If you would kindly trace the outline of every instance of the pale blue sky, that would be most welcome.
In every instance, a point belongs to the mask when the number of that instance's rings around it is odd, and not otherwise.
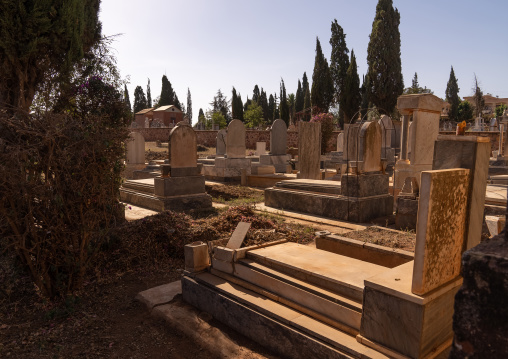
[[[263,87],[267,93],[279,93],[280,78],[284,79],[288,94],[296,91],[297,83],[305,71],[311,83],[314,63],[316,37],[319,37],[325,56],[329,61],[331,48],[329,44],[331,22],[335,19],[345,29],[347,48],[355,50],[360,78],[367,71],[366,54],[377,0],[319,0],[311,1],[259,0],[255,2],[236,0],[156,0],[134,1],[102,0],[100,17],[105,35],[122,34],[113,45],[122,77],[130,77],[129,91],[132,104],[135,86],[141,85],[146,93],[147,78],[151,80],[152,99],[160,94],[162,74],[166,74],[181,101],[186,105],[188,87],[193,103],[193,123],[197,121],[199,108],[207,109],[219,88],[230,99],[233,85],[241,94],[243,101],[252,97],[253,86]],[[417,71],[420,86],[432,89],[437,96],[444,98],[451,65],[458,79],[461,97],[471,95],[475,72],[483,91],[499,97],[508,97],[508,74],[505,67],[508,62],[508,0],[424,0],[393,0],[401,15],[400,23],[402,67],[405,85],[410,87],[413,76]]]

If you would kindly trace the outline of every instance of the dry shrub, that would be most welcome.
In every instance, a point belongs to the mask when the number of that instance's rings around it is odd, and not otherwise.
[[[75,105],[67,109],[66,114],[17,114],[13,117],[0,113],[0,218],[8,224],[0,227],[0,234],[4,249],[13,250],[19,260],[28,271],[39,290],[45,295],[50,297],[71,292],[80,288],[87,269],[93,262],[102,242],[109,230],[124,215],[118,198],[124,150],[123,141],[129,136],[124,120],[125,108],[117,90],[103,83],[99,77],[94,77],[75,90]]]

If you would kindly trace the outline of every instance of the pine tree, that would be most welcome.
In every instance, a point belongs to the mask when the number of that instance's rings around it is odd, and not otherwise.
[[[158,104],[157,104],[160,108],[160,106],[175,105],[175,95],[174,91],[170,82],[167,78],[166,75],[163,75],[162,80],[162,85],[161,92]]]
[[[275,100],[273,95],[271,93],[268,100],[268,114],[269,122],[272,123],[275,119],[274,120],[275,106]]]
[[[57,81],[63,86],[70,83],[70,77],[75,65],[87,54],[91,54],[92,49],[101,40],[101,24],[99,20],[99,12],[100,0],[34,1],[2,0],[0,5],[0,109],[11,111],[16,108],[28,110],[40,85],[48,80]]]
[[[285,86],[283,79],[281,79],[280,88],[280,98],[279,113],[280,117],[286,124],[286,126],[289,126],[289,110]]]
[[[448,114],[449,120],[456,121],[458,120],[458,108],[461,101],[458,95],[459,91],[458,82],[455,76],[454,71],[452,65],[449,78],[445,94],[446,94],[446,100],[450,105]]]
[[[317,113],[327,112],[332,101],[333,95],[333,84],[329,68],[328,63],[322,52],[321,46],[318,38],[316,38],[316,52],[314,70],[312,79],[313,79],[311,94],[311,105],[317,107]]]
[[[132,111],[131,103],[130,101],[130,97],[126,84],[124,86],[124,101],[128,110],[129,113],[133,112]]]
[[[226,124],[228,124],[232,121],[231,114],[229,107],[227,97],[223,95],[220,89],[219,88],[216,95],[213,100],[210,104],[212,107],[212,112],[215,113],[220,112],[225,119],[226,120]]]
[[[362,97],[360,91],[360,83],[359,76],[357,70],[356,58],[352,49],[351,52],[351,58],[349,68],[347,69],[346,76],[343,89],[343,96],[341,97],[341,101],[340,106],[343,110],[344,114],[344,122],[349,123],[352,118],[356,117],[357,112],[360,108]],[[340,124],[343,126],[343,123]]]
[[[135,89],[134,96],[134,113],[136,113],[142,110],[147,108],[147,101],[142,87],[138,85]]]
[[[330,60],[330,71],[334,87],[334,102],[339,105],[344,94],[342,90],[343,90],[346,78],[347,71],[349,67],[350,63],[348,55],[349,51],[346,45],[345,36],[342,27],[338,24],[336,18],[331,26],[331,32],[330,45],[332,46],[332,50]],[[342,108],[339,106],[339,122],[342,126],[344,122],[344,116]]]
[[[404,88],[401,67],[400,36],[399,28],[400,20],[400,15],[397,9],[393,8],[392,0],[379,0],[376,9],[376,14],[372,26],[372,30],[368,47],[368,53],[367,57],[368,67],[368,73],[370,84],[370,101],[377,107],[380,112],[390,115],[394,111],[398,96],[402,94]]]
[[[148,79],[147,90],[147,96],[146,94],[147,100],[147,107],[150,108],[152,107],[151,89],[150,86],[150,79]]]
[[[187,102],[187,116],[189,120],[190,123],[192,123],[193,112],[192,111],[192,102],[190,90],[188,87]]]
[[[295,99],[295,112],[297,113],[303,110],[304,104],[304,94],[300,80],[298,80],[298,84]]]

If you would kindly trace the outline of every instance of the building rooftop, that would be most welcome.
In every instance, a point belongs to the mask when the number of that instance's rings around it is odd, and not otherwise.
[[[169,109],[173,108],[172,111],[177,112],[183,112],[176,107],[177,106],[172,105],[168,105],[166,106],[162,106],[154,110],[154,112],[164,111],[168,111]]]

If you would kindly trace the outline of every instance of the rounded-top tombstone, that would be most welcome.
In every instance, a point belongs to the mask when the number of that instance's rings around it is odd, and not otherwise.
[[[137,132],[131,132],[129,135],[129,139],[126,145],[126,164],[145,164],[145,142],[144,138],[141,133]]]
[[[344,132],[341,132],[337,137],[337,152],[343,152],[344,144]]]
[[[226,141],[227,133],[225,129],[222,129],[217,132],[216,141],[216,155],[223,156],[226,152]]]
[[[285,155],[287,146],[287,127],[285,123],[282,119],[278,119],[274,121],[271,127],[270,134],[270,155]]]
[[[197,141],[195,132],[192,127],[182,121],[177,124],[177,126],[172,129],[170,133],[168,146],[169,158],[169,162],[172,169],[177,168],[197,167]]]
[[[231,121],[227,128],[226,145],[226,152],[227,158],[245,158],[246,147],[245,143],[246,133],[245,127],[242,121],[236,119]]]

